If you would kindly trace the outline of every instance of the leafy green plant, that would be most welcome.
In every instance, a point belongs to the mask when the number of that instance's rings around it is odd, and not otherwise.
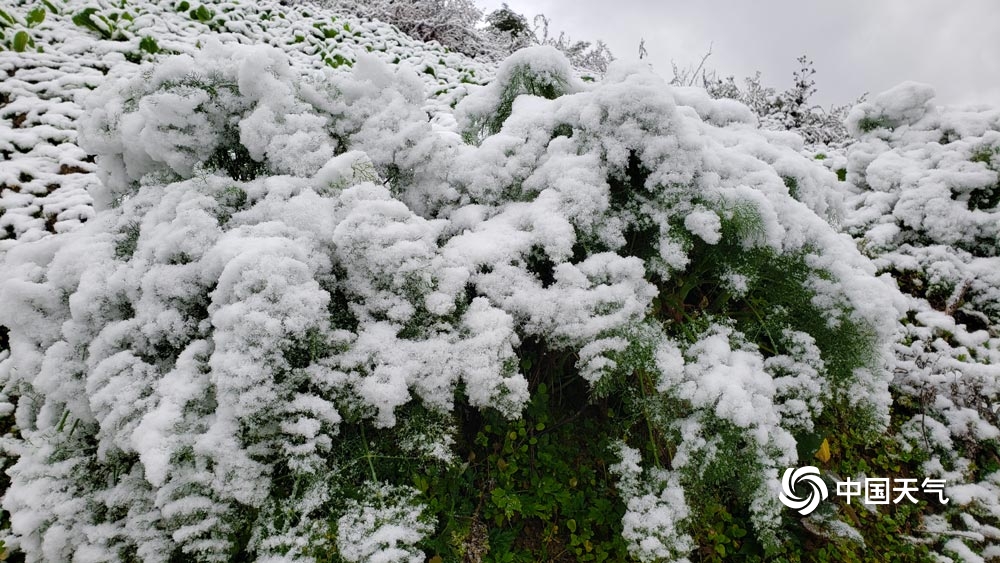
[[[214,17],[215,13],[204,5],[199,5],[198,8],[193,9],[188,13],[191,19],[204,23],[210,22]]]
[[[885,118],[879,117],[873,117],[865,116],[858,122],[858,126],[861,131],[867,133],[879,128],[884,128],[889,126],[888,122]]]
[[[37,45],[30,31],[45,20],[49,3],[45,2],[33,8],[27,13],[22,21],[20,17],[13,13],[0,9],[0,51],[7,50],[21,53],[31,49],[41,52],[43,50],[41,46]]]
[[[139,49],[151,55],[156,55],[161,51],[157,42],[152,36],[144,36],[140,41],[139,45]]]
[[[993,186],[981,188],[972,191],[969,195],[968,204],[970,209],[981,209],[985,210],[995,208],[1000,202],[1000,147],[983,147],[975,152],[970,159],[972,162],[976,162],[984,164],[991,170],[997,172],[997,181]]]
[[[606,469],[613,461],[609,440],[618,424],[607,403],[589,404],[585,383],[572,371],[567,354],[549,352],[537,342],[522,347],[522,367],[526,367],[533,381],[533,396],[521,419],[510,421],[495,412],[469,413],[464,434],[473,439],[459,447],[464,463],[452,472],[418,471],[412,478],[438,516],[439,525],[434,536],[425,544],[425,551],[446,561],[460,560],[471,551],[482,553],[482,561],[496,562],[573,561],[631,561],[620,531],[624,504],[615,492],[613,478]],[[593,438],[581,442],[580,435]]]
[[[119,9],[101,10],[95,7],[87,7],[71,17],[74,24],[98,34],[103,40],[124,41],[130,37],[127,28],[134,20],[134,15],[125,9],[125,1],[119,4]]]

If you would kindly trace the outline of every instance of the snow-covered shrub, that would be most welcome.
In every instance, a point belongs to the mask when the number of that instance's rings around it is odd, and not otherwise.
[[[625,434],[648,438],[638,445],[656,483],[678,483],[700,500],[732,494],[748,513],[760,541],[773,544],[780,519],[774,489],[778,469],[795,462],[797,437],[813,431],[823,410],[849,409],[857,426],[877,430],[887,422],[889,345],[894,334],[893,294],[847,239],[789,195],[786,183],[776,169],[755,156],[761,133],[751,128],[720,129],[675,106],[663,82],[642,69],[616,68],[595,88],[548,99],[544,96],[518,96],[499,130],[460,154],[453,174],[468,205],[452,212],[451,219],[464,231],[444,244],[444,256],[473,255],[475,289],[512,314],[527,335],[553,349],[575,351],[578,374],[589,383],[594,397],[622,400],[633,424]],[[456,109],[459,116],[484,115],[517,80],[501,71],[493,85],[470,94]],[[683,518],[675,519],[661,537],[683,538]],[[635,533],[634,554],[644,557],[659,552],[647,551]],[[643,501],[634,510],[655,510]]]
[[[298,72],[274,49],[209,44],[201,51],[116,79],[93,95],[80,142],[97,155],[103,181],[98,215],[78,232],[12,248],[0,276],[0,324],[10,329],[10,356],[0,360],[5,394],[19,396],[15,418],[25,440],[8,445],[19,455],[3,505],[11,514],[13,542],[31,560],[307,560],[327,553],[348,561],[414,561],[432,518],[399,469],[400,460],[447,468],[477,429],[454,412],[486,411],[516,420],[534,389],[521,370],[529,346],[575,359],[551,377],[586,386],[593,401],[612,402],[621,413],[617,433],[623,537],[640,560],[682,556],[694,546],[697,514],[714,502],[747,516],[756,542],[775,547],[782,532],[777,490],[779,470],[797,462],[799,441],[848,416],[859,432],[877,433],[888,423],[890,344],[895,335],[895,295],[853,245],[792,194],[786,174],[807,169],[791,150],[761,148],[782,142],[738,121],[718,127],[676,102],[667,85],[647,69],[618,66],[592,87],[576,80],[566,59],[551,47],[523,51],[504,64],[494,82],[461,100],[452,132],[430,126],[417,79],[360,56],[350,75]]]
[[[456,113],[464,139],[468,142],[478,142],[486,137],[498,133],[511,113],[514,101],[521,95],[538,96],[550,100],[565,94],[581,91],[584,85],[574,74],[566,59],[550,48],[537,46],[520,50],[506,59],[500,67],[494,80],[480,91],[478,95],[465,98]]]
[[[516,417],[527,397],[525,381],[513,370],[516,338],[510,316],[481,299],[465,300],[464,287],[451,295],[435,289],[448,272],[435,262],[442,223],[419,218],[378,183],[377,166],[362,152],[344,152],[346,143],[392,162],[392,132],[416,112],[399,91],[413,86],[373,61],[360,61],[352,76],[297,76],[274,49],[211,46],[194,58],[180,57],[99,90],[84,130],[84,145],[99,154],[105,209],[77,235],[14,248],[4,273],[2,324],[11,329],[11,357],[2,364],[7,391],[20,395],[16,417],[25,439],[5,503],[19,547],[33,560],[165,560],[181,552],[201,560],[229,560],[241,553],[293,557],[325,540],[331,510],[347,510],[343,488],[354,485],[339,453],[362,420],[377,427],[395,425],[395,409],[417,395],[427,407],[446,413],[460,384],[472,406],[490,406]],[[411,454],[439,464],[446,433],[423,438]]]
[[[928,86],[911,82],[899,85],[852,109],[846,125],[859,139],[847,149],[846,178],[856,191],[847,200],[852,211],[845,225],[882,271],[891,273],[911,298],[904,333],[896,351],[900,359],[895,383],[900,395],[901,441],[922,454],[924,474],[947,479],[951,495],[950,518],[928,517],[927,531],[937,540],[953,526],[983,555],[998,549],[998,536],[990,530],[999,523],[1000,508],[995,493],[1000,426],[995,405],[1000,401],[1000,288],[1000,118],[1000,111],[986,107],[940,108],[933,104],[934,91]],[[955,538],[941,549],[961,557],[970,548]]]

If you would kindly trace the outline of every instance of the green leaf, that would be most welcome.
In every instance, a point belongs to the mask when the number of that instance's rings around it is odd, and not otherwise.
[[[45,7],[47,7],[50,12],[54,14],[58,14],[61,12],[60,11],[53,3],[48,0],[41,0]]]
[[[570,519],[566,521],[566,527],[571,531],[569,532],[575,533],[577,529],[577,523],[576,523],[575,519]]]
[[[176,7],[176,11],[181,12],[189,10],[190,6],[189,2],[186,1],[186,0],[182,0]]]
[[[207,8],[203,5],[201,5],[196,9],[192,10],[190,13],[191,18],[204,23],[210,21],[213,17],[214,14]]]
[[[44,20],[46,15],[46,11],[44,7],[37,7],[29,12],[26,20],[29,27],[33,27],[40,23]]]
[[[144,37],[140,40],[139,47],[140,49],[150,54],[156,54],[160,52],[160,50],[156,41],[154,38],[148,36]]]
[[[83,10],[72,17],[72,21],[75,25],[83,27],[93,26],[94,25],[90,18],[91,15],[95,13],[97,9],[93,7],[88,7]]]
[[[13,44],[13,50],[16,52],[23,52],[27,46],[30,39],[30,37],[26,31],[22,30],[16,33],[14,37]]]
[[[97,8],[93,7],[88,7],[83,10],[72,17],[72,22],[76,25],[88,29],[97,33],[104,39],[111,39],[111,34],[109,30],[99,25],[94,21],[92,16],[97,12]],[[96,15],[106,22],[106,18],[98,14]]]
[[[0,27],[7,27],[16,24],[16,20],[6,12],[0,9]],[[3,23],[6,21],[8,23]]]

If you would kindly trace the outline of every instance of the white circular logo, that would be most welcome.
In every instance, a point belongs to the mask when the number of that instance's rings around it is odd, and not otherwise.
[[[804,515],[808,515],[816,509],[821,501],[827,499],[828,491],[825,483],[820,476],[820,470],[813,466],[806,466],[795,469],[787,468],[782,477],[782,488],[779,499],[784,505],[797,511]],[[807,495],[803,497],[796,495],[796,488],[801,484],[806,484],[810,489]]]

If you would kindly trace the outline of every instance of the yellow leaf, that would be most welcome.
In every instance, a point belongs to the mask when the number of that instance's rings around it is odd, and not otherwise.
[[[435,555],[435,556],[431,558],[428,562],[429,563],[442,563],[443,561],[442,557],[439,555]]]
[[[818,451],[816,452],[815,457],[822,462],[826,463],[830,460],[831,456],[828,440],[824,438],[824,439]]]

